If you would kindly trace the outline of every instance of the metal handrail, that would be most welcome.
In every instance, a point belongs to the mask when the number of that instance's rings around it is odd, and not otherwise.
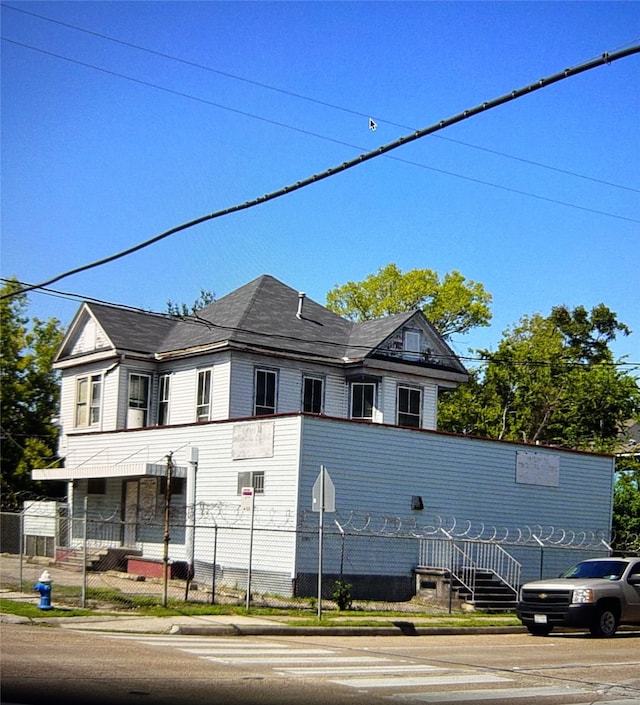
[[[422,538],[420,544],[419,567],[435,568],[447,571],[471,593],[471,600],[475,600],[476,582],[477,570],[484,570],[492,573],[516,594],[520,583],[521,564],[500,545],[495,542],[466,539],[458,540],[448,536],[444,538]]]

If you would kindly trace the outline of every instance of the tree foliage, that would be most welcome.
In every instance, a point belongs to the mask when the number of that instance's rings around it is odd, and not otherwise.
[[[326,298],[327,308],[340,315],[354,321],[363,321],[412,310],[421,309],[429,320],[446,340],[454,334],[464,333],[474,327],[488,325],[491,318],[489,305],[493,299],[481,283],[468,280],[457,271],[448,272],[441,280],[437,273],[429,269],[414,269],[404,273],[392,262],[359,282],[350,281],[329,291]]]
[[[18,294],[12,297],[0,299],[0,322],[3,330],[0,339],[0,410],[2,425],[1,471],[2,503],[5,507],[15,505],[21,492],[56,493],[61,488],[51,483],[43,483],[41,487],[30,481],[31,468],[48,466],[55,462],[58,430],[54,422],[59,410],[59,390],[57,374],[52,370],[52,362],[64,334],[58,320],[54,318],[44,321],[35,318],[31,321],[27,315],[28,301],[25,294]],[[19,288],[17,281],[11,280],[2,286],[0,294],[10,294]]]
[[[201,289],[199,295],[190,307],[183,302],[178,304],[170,300],[167,303],[167,313],[172,316],[179,318],[185,318],[193,314],[199,310],[212,303],[215,302],[215,294],[209,290]]]
[[[617,549],[622,550],[640,552],[640,457],[634,456],[618,458],[616,464],[616,481],[613,508],[613,526],[615,545]]]
[[[637,380],[615,363],[609,345],[619,332],[625,335],[630,332],[603,303],[588,312],[581,306],[571,311],[566,306],[554,307],[548,317],[537,314],[526,316],[505,332],[495,352],[480,349],[479,355],[485,362],[483,375],[476,371],[470,382],[444,398],[441,407],[440,425],[442,429],[483,435],[493,438],[562,445],[570,448],[612,452],[624,422],[634,416],[640,407],[640,391]]]

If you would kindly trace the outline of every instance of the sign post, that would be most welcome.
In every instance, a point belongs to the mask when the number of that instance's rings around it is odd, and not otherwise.
[[[250,511],[250,525],[249,548],[247,581],[246,594],[246,608],[249,612],[251,596],[251,584],[252,560],[254,524],[255,492],[253,487],[242,487],[242,507],[244,511]]]
[[[319,475],[313,487],[312,500],[312,511],[319,511],[319,536],[318,559],[317,614],[318,621],[322,615],[322,584],[323,562],[323,521],[325,512],[335,512],[335,488],[327,471],[324,465],[322,464]]]

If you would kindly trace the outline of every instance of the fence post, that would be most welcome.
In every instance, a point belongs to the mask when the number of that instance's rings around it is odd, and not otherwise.
[[[163,584],[162,607],[167,607],[168,597],[169,550],[170,534],[169,530],[171,494],[172,471],[173,467],[172,458],[173,453],[171,452],[167,455],[166,476],[165,501],[164,511],[163,564]]]
[[[247,499],[250,503],[249,507],[250,515],[249,555],[248,558],[247,584],[246,593],[246,608],[248,612],[250,608],[251,594],[252,560],[254,531],[255,498],[255,490],[252,486],[251,488],[242,488],[243,498]],[[249,489],[251,490],[249,495]]]
[[[19,580],[20,590],[24,589],[23,588],[23,564],[24,544],[25,540],[24,535],[24,508],[20,511],[19,534],[19,544],[20,548],[19,559]]]
[[[83,509],[83,549],[82,553],[83,557],[82,574],[81,604],[82,608],[86,608],[87,582],[87,557],[88,513],[88,495],[85,495]]]
[[[214,532],[214,550],[213,554],[212,577],[212,581],[211,604],[215,604],[215,597],[216,571],[217,549],[218,527],[215,523]]]

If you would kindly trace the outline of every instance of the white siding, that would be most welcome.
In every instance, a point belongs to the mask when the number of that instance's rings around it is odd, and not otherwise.
[[[437,427],[437,410],[438,388],[436,384],[432,383],[424,384],[423,391],[422,426],[423,429],[428,429],[435,430]]]
[[[509,527],[554,526],[558,530],[601,529],[605,534],[610,528],[613,485],[613,460],[608,457],[536,447],[536,452],[560,456],[560,487],[518,484],[515,480],[516,452],[523,449],[523,445],[436,433],[304,417],[303,446],[299,500],[301,509],[311,509],[311,490],[320,463],[325,464],[336,487],[336,510],[342,516],[381,516],[433,526],[434,517],[444,518],[446,526],[457,520],[459,529],[471,521],[476,530],[481,526]],[[410,569],[399,551],[387,557],[386,570],[405,572]],[[426,509],[422,512],[411,512],[410,505],[412,494],[422,496]],[[537,570],[537,558],[535,564],[527,567]]]
[[[295,564],[295,537],[298,488],[297,483],[300,448],[300,416],[254,422],[274,424],[273,456],[235,460],[232,455],[233,423],[195,424],[186,427],[147,429],[79,436],[72,439],[74,464],[90,463],[97,457],[100,463],[119,464],[133,459],[137,462],[164,463],[168,452],[176,450],[173,460],[180,467],[188,466],[191,445],[199,449],[196,501],[196,560],[212,560],[214,525],[225,527],[226,531],[218,548],[217,561],[228,570],[244,570],[248,544],[249,513],[240,511],[241,498],[238,494],[238,473],[251,470],[264,472],[264,494],[257,494],[255,500],[255,528],[262,531],[254,546],[254,568],[284,576],[289,580],[293,577]],[[108,494],[90,497],[90,515],[103,517],[121,513],[123,479],[108,478]],[[156,541],[137,542],[148,557],[160,557],[162,548],[161,533]],[[170,545],[171,560],[187,560],[184,542],[174,539]],[[79,480],[76,490],[75,512],[81,511],[82,497],[86,491],[86,481]]]

